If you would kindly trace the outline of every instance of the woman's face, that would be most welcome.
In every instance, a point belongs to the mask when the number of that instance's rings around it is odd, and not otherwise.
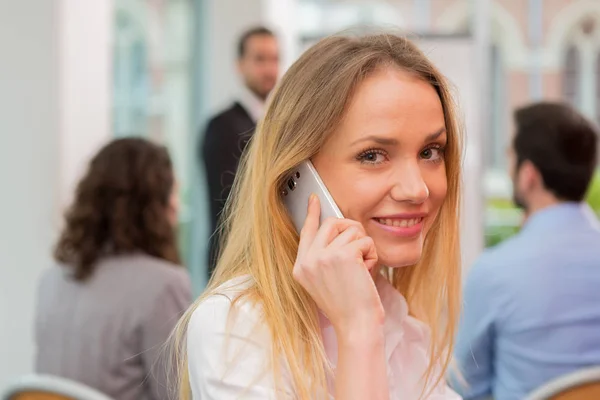
[[[179,187],[177,181],[175,181],[172,189],[169,198],[167,206],[167,213],[169,221],[173,227],[176,227],[179,221],[178,219],[180,210],[180,206]]]
[[[400,267],[415,264],[421,257],[424,239],[439,211],[447,192],[447,182],[444,158],[444,150],[447,140],[443,110],[437,91],[428,83],[408,72],[395,68],[389,67],[377,71],[367,78],[358,86],[343,120],[312,161],[340,209],[345,217],[362,223],[367,233],[375,242],[380,263],[389,267]]]

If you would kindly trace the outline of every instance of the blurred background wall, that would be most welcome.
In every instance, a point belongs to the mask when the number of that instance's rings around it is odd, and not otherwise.
[[[33,352],[31,329],[35,284],[40,272],[50,261],[49,248],[53,234],[52,224],[58,207],[59,182],[58,167],[59,125],[58,88],[57,76],[58,70],[56,20],[53,16],[55,6],[49,2],[39,5],[39,14],[30,15],[31,1],[11,2],[3,1],[0,5],[0,15],[11,15],[10,19],[2,18],[0,25],[0,48],[3,54],[0,71],[0,175],[3,188],[0,216],[0,288],[2,295],[0,303],[0,351],[3,359],[0,363],[0,385],[6,382],[7,377],[30,369]],[[18,33],[18,44],[14,42]]]
[[[0,0],[0,162],[3,188],[0,227],[0,386],[13,377],[32,369],[32,331],[34,292],[40,272],[52,264],[51,247],[60,226],[60,218],[89,156],[102,144],[114,137],[140,135],[165,143],[171,150],[180,182],[183,210],[180,220],[180,245],[197,294],[204,288],[208,229],[205,185],[197,151],[200,134],[209,115],[229,103],[239,86],[235,68],[236,42],[241,31],[260,22],[274,29],[281,40],[284,71],[306,47],[325,35],[348,29],[364,32],[374,27],[400,29],[421,34],[423,46],[456,84],[468,129],[464,238],[465,267],[484,247],[500,242],[518,230],[521,216],[511,204],[511,185],[504,153],[512,134],[511,112],[516,107],[541,98],[568,100],[595,122],[600,122],[600,2],[593,0],[240,0],[120,0],[88,2],[77,0]],[[600,211],[600,182],[597,178],[589,193],[590,205]]]
[[[3,61],[0,68],[0,163],[3,188],[0,235],[0,344],[0,385],[11,377],[31,370],[34,353],[32,327],[36,285],[41,271],[52,264],[51,249],[58,230],[62,211],[70,199],[74,186],[91,154],[114,134],[110,126],[111,85],[111,45],[113,13],[111,2],[82,3],[77,0],[66,0],[59,2],[28,1],[18,2],[0,1],[0,46]]]

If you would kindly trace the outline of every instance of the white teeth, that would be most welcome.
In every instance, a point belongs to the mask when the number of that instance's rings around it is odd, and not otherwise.
[[[383,225],[393,226],[396,227],[400,227],[404,228],[411,227],[421,222],[423,218],[403,219],[390,219],[388,218],[386,219],[381,218],[376,220]]]

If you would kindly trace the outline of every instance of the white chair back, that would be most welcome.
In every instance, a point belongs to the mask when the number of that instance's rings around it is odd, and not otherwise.
[[[94,389],[80,383],[56,376],[32,374],[24,376],[15,381],[6,389],[2,395],[2,400],[114,400],[109,397]]]
[[[536,390],[529,395],[526,400],[595,400],[600,399],[600,366],[583,369],[560,377],[549,382]]]

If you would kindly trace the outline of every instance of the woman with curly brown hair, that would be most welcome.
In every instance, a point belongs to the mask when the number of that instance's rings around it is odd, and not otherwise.
[[[158,354],[181,313],[192,303],[189,277],[185,269],[179,265],[175,228],[178,206],[175,177],[167,149],[143,139],[127,138],[113,141],[102,149],[91,161],[88,171],[78,185],[73,203],[66,215],[66,222],[53,254],[59,265],[45,272],[39,288],[36,324],[37,372],[66,377],[87,384],[119,400],[166,399],[166,367]]]

